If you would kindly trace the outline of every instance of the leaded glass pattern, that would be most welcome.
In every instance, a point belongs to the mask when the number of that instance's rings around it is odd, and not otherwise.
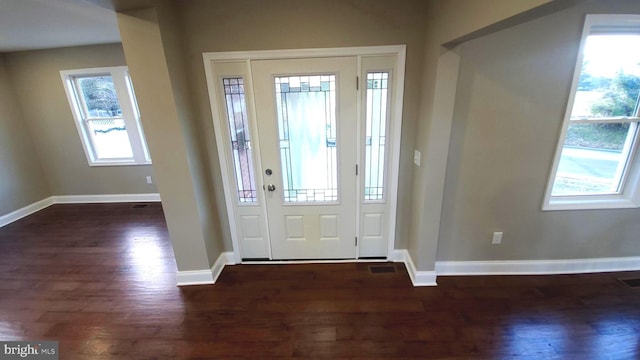
[[[238,199],[239,203],[253,203],[257,202],[257,198],[251,141],[247,112],[244,84],[243,78],[224,78],[223,80],[227,117],[233,157]]]
[[[284,202],[334,202],[338,200],[337,177],[337,156],[336,91],[336,75],[310,75],[308,76],[283,76],[275,77],[276,104],[278,120],[278,130],[283,180]]]
[[[364,192],[364,201],[376,201],[383,200],[384,196],[384,176],[386,132],[388,84],[389,76],[389,72],[369,72],[367,75],[366,110],[365,167],[364,175],[365,179]]]

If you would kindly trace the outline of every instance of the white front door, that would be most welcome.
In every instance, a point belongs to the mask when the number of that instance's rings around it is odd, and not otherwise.
[[[356,173],[357,153],[357,92],[355,84],[357,76],[357,57],[338,57],[286,60],[260,60],[251,62],[261,156],[263,170],[261,175],[266,191],[266,204],[272,259],[347,259],[356,257],[356,231],[357,177]]]
[[[204,58],[226,206],[236,261],[269,260],[383,258],[392,251],[395,231],[402,103],[404,46],[349,48],[217,53],[205,54]]]

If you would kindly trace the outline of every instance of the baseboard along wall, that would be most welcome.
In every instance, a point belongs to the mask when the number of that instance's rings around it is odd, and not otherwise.
[[[481,261],[437,261],[435,265],[435,271],[418,271],[415,266],[408,251],[404,249],[395,249],[393,261],[404,262],[410,277],[414,286],[436,286],[437,276],[459,276],[466,275],[470,276],[489,275],[548,275],[627,271],[640,271],[640,257],[589,258],[581,259],[535,260]]]
[[[217,280],[222,271],[226,265],[235,265],[235,258],[233,252],[222,252],[219,256],[213,266],[209,269],[202,270],[180,271],[177,272],[177,286],[197,285],[214,284]]]
[[[389,258],[390,261],[403,262],[414,286],[437,286],[437,276],[472,275],[541,275],[628,271],[640,271],[640,257],[625,257],[545,260],[508,260],[486,261],[436,261],[435,271],[422,271],[417,269],[407,249],[396,249]],[[161,201],[159,194],[155,193],[143,194],[80,195],[51,196],[4,215],[0,215],[0,228],[54,204],[87,203],[146,202],[157,202]],[[222,252],[211,269],[183,271],[177,271],[177,286],[208,284],[214,284],[225,266],[236,264],[234,252]]]
[[[435,271],[418,271],[415,266],[411,257],[410,253],[405,249],[395,249],[392,260],[398,262],[402,262],[405,264],[407,271],[414,286],[437,286],[436,279],[437,275]]]
[[[604,272],[631,271],[640,270],[640,257],[615,257],[613,258],[560,259],[558,260],[526,260],[504,261],[442,261],[436,262],[435,270],[439,276],[448,275],[534,275],[557,274],[570,274]]]
[[[28,205],[4,215],[0,215],[0,227],[5,226],[22,218],[55,204],[88,203],[106,203],[129,202],[161,202],[159,193],[148,193],[146,194],[123,194],[91,195],[66,195],[52,196]]]

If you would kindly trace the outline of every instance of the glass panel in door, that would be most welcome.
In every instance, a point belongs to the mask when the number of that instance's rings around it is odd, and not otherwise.
[[[275,85],[279,143],[283,184],[283,197],[285,203],[306,202],[330,202],[338,200],[337,178],[336,107],[335,75],[313,75],[309,76],[275,76]]]

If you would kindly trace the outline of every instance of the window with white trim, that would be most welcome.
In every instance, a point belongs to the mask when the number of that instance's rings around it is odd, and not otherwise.
[[[639,179],[640,171],[638,151],[640,112],[638,101],[640,93],[640,15],[587,15],[574,77],[562,131],[548,185],[543,210],[626,208],[640,207]]]
[[[126,66],[75,70],[66,70],[60,72],[67,96],[83,146],[89,165],[93,166],[126,165],[137,165],[150,164],[151,160],[146,144],[131,80]]]

